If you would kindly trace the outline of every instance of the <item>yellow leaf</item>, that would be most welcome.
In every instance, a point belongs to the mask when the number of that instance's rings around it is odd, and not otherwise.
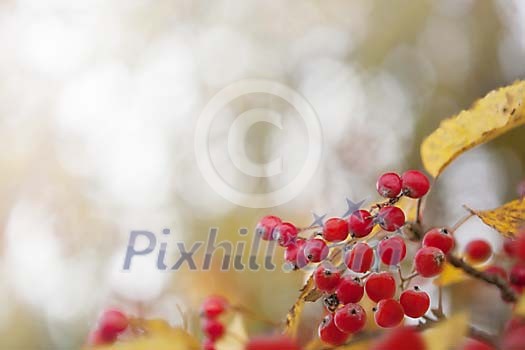
[[[180,350],[200,350],[201,346],[199,342],[185,331],[176,327],[169,332],[157,333],[138,337],[128,341],[118,342],[112,345],[108,346],[93,348],[99,350],[153,350],[151,349],[160,350],[171,350],[175,349]]]
[[[525,199],[517,199],[493,210],[479,211],[471,209],[470,210],[473,214],[477,216],[487,225],[493,228],[506,237],[514,237],[517,232],[522,228],[525,221]]]
[[[245,345],[248,339],[248,337],[244,323],[242,315],[237,313],[227,327],[225,335],[216,343],[216,350],[244,350]]]
[[[444,287],[456,284],[465,281],[469,277],[460,269],[455,267],[448,263],[446,263],[443,272],[436,278],[434,282],[436,285]]]
[[[514,312],[517,316],[525,317],[525,295],[522,295],[519,299],[515,309]]]
[[[476,102],[470,109],[462,111],[456,116],[442,121],[438,129],[436,130],[423,141],[421,148],[421,156],[425,168],[432,176],[437,177],[447,165],[464,152],[478,145],[485,143],[514,128],[525,123],[525,81],[518,81],[511,85],[495,90]]]
[[[313,275],[312,273],[302,288],[299,297],[289,311],[286,318],[286,323],[284,333],[290,337],[295,338],[297,333],[300,317],[304,307],[306,301],[311,292],[315,290],[315,284],[313,279]]]
[[[427,346],[427,350],[448,350],[454,348],[461,341],[468,331],[468,327],[469,317],[467,313],[459,313],[454,315],[448,319],[441,322],[423,333]]]

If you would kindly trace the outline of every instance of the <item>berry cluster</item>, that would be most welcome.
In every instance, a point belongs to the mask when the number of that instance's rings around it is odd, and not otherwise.
[[[88,343],[93,346],[104,345],[108,345],[113,343],[117,340],[118,336],[128,328],[129,320],[127,316],[119,310],[114,309],[110,309],[103,312],[99,319],[97,326],[89,336]]]
[[[225,328],[223,324],[219,319],[229,307],[228,301],[222,297],[218,296],[211,296],[204,300],[201,306],[201,322],[202,330],[206,337],[203,341],[203,350],[215,350],[215,342],[225,334]]]
[[[383,203],[377,204],[369,210],[357,209],[347,217],[336,217],[328,219],[321,227],[307,228],[319,230],[309,237],[303,238],[299,236],[302,231],[293,224],[282,220],[275,216],[267,216],[261,219],[255,231],[265,240],[274,240],[285,249],[284,258],[296,268],[318,263],[313,274],[316,289],[324,294],[323,300],[327,313],[319,327],[319,336],[323,342],[333,345],[344,344],[349,336],[362,330],[366,324],[367,312],[360,302],[365,295],[377,305],[373,308],[375,322],[379,327],[390,328],[398,326],[406,316],[413,318],[420,318],[429,310],[430,300],[428,294],[417,287],[410,289],[402,288],[400,295],[396,298],[397,285],[396,278],[389,270],[400,269],[399,264],[406,258],[407,248],[401,229],[406,221],[404,211],[395,205],[403,196],[416,199],[423,197],[430,190],[430,182],[424,174],[415,170],[410,170],[400,176],[392,172],[384,174],[377,180],[377,192],[388,200]],[[443,270],[446,255],[454,246],[454,240],[447,230],[435,228],[414,257],[415,274],[425,277],[434,277]],[[334,265],[334,260],[337,255],[333,250],[342,248],[343,253],[342,262],[339,266]],[[382,231],[382,238],[378,240],[379,235],[370,235],[377,225]],[[385,271],[380,271],[382,266],[386,267]]]

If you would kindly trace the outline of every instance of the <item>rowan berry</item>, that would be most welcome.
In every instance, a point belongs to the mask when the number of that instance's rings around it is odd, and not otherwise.
[[[388,237],[380,241],[378,245],[377,251],[380,258],[383,263],[387,265],[396,265],[400,263],[404,259],[406,255],[406,246],[404,241],[402,237],[398,236],[394,236]]]
[[[324,262],[318,266],[313,275],[314,281],[318,290],[329,293],[334,292],[340,282],[341,278],[341,273],[332,263]]]
[[[519,262],[512,267],[510,271],[510,280],[511,284],[521,287],[525,287],[525,263]]]
[[[402,182],[400,177],[397,173],[389,172],[381,175],[377,181],[376,186],[378,192],[382,197],[389,198],[394,198],[398,196],[401,191],[402,187]]]
[[[344,305],[346,304],[359,302],[362,298],[364,294],[364,287],[360,279],[356,277],[350,275],[346,275],[342,277],[340,282],[336,290],[336,295],[339,302]]]
[[[444,268],[446,259],[444,253],[440,249],[433,247],[421,247],[417,252],[414,258],[414,262],[415,268],[417,272],[420,276],[428,278],[436,276],[442,272]]]
[[[205,338],[202,344],[203,350],[216,350],[215,343],[215,342],[208,338]]]
[[[475,263],[482,263],[489,259],[492,254],[492,249],[490,245],[487,241],[481,239],[477,239],[471,241],[466,245],[465,250],[466,257],[470,262]]]
[[[462,348],[462,350],[495,350],[495,348],[489,345],[475,339],[468,339],[464,344]],[[510,348],[506,348],[504,349],[508,349]]]
[[[351,270],[358,273],[363,273],[369,271],[371,267],[374,262],[374,251],[367,243],[359,242],[353,246],[350,250],[345,253],[344,260],[346,266]]]
[[[515,240],[510,238],[506,238],[503,242],[503,250],[507,256],[512,257],[514,257],[516,254],[516,242]]]
[[[442,250],[444,254],[448,254],[453,249],[455,245],[455,241],[450,231],[446,228],[433,228],[427,232],[424,236],[422,243],[423,246],[432,247],[438,248],[438,249]]]
[[[377,325],[383,328],[390,328],[398,326],[402,322],[404,318],[404,312],[403,308],[399,302],[393,299],[384,299],[378,302],[375,308],[375,312],[374,317]]]
[[[400,303],[403,307],[406,316],[413,318],[418,318],[423,316],[428,310],[430,306],[430,299],[429,295],[425,292],[420,290],[416,285],[414,289],[406,290],[401,293],[400,299]]]
[[[325,241],[321,239],[317,239],[313,238],[307,240],[304,246],[304,256],[308,262],[312,262],[317,263],[323,261],[328,255],[329,249]]]
[[[383,230],[391,232],[396,230],[401,227],[405,224],[405,217],[404,213],[400,208],[393,206],[385,206],[380,209],[376,219],[378,224],[380,225]]]
[[[100,329],[96,329],[89,334],[88,341],[88,345],[93,346],[99,346],[104,345],[111,344],[115,342],[119,334],[115,333],[106,335],[104,335]]]
[[[278,217],[271,215],[261,218],[257,225],[255,230],[256,234],[260,235],[263,240],[267,240],[268,241],[273,239],[273,231],[276,226],[282,223],[282,220]]]
[[[280,246],[285,247],[289,246],[295,242],[298,234],[298,229],[291,223],[285,222],[280,224],[275,227],[272,234],[273,240],[277,241]]]
[[[111,339],[115,337],[119,334],[123,332],[128,326],[129,322],[128,318],[125,314],[118,310],[111,309],[105,311],[100,318],[98,327],[104,339]]]
[[[403,191],[408,197],[413,198],[420,198],[427,194],[430,188],[430,183],[426,175],[419,171],[415,170],[409,170],[402,174],[401,178],[402,182],[402,187]]]
[[[203,323],[202,328],[204,333],[207,337],[209,339],[213,342],[220,338],[224,335],[225,329],[224,325],[219,321],[216,319],[212,319],[208,318],[203,320]]]
[[[337,310],[334,317],[334,321],[337,328],[346,333],[352,334],[362,330],[365,325],[366,321],[366,313],[362,306],[358,304],[351,303]]]
[[[332,314],[328,314],[324,318],[319,326],[318,330],[319,338],[324,342],[331,345],[336,346],[344,344],[347,340],[350,335],[342,331],[335,325],[334,318]]]
[[[352,233],[353,237],[361,238],[367,236],[372,230],[374,226],[374,221],[372,215],[366,210],[357,210],[351,214],[348,220],[349,227],[349,231]]]
[[[484,271],[487,274],[501,277],[503,280],[507,280],[508,278],[507,272],[503,268],[499,266],[494,265],[486,268]]]
[[[423,337],[415,328],[411,327],[399,327],[385,334],[378,342],[373,345],[372,350],[408,350],[406,349],[415,350],[426,350],[427,348],[425,341]]]
[[[297,344],[290,338],[286,336],[280,335],[270,335],[266,336],[261,336],[255,337],[249,340],[245,346],[244,350],[273,350],[277,349],[282,350],[300,350]]]
[[[516,237],[517,237],[514,244],[514,249],[515,257],[523,261],[525,261],[525,228],[518,233]]]
[[[392,298],[394,296],[396,288],[395,280],[391,273],[387,272],[381,272],[377,273],[372,273],[366,280],[365,285],[365,289],[366,293],[371,300],[375,302],[379,302],[380,300]]]
[[[339,218],[329,218],[325,223],[323,229],[323,238],[327,241],[331,242],[335,242],[344,241],[348,237],[349,231],[349,225],[346,219]]]
[[[228,301],[224,298],[220,296],[209,296],[202,302],[201,307],[201,311],[200,313],[202,317],[210,318],[214,318],[222,314],[229,306]]]

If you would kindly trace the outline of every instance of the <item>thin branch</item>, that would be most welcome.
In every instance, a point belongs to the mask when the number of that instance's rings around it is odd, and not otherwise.
[[[507,301],[515,303],[518,299],[516,294],[507,282],[500,277],[494,274],[488,274],[482,271],[478,270],[464,261],[463,259],[453,255],[454,254],[448,254],[447,257],[448,262],[454,266],[461,269],[466,273],[473,277],[494,285],[500,289],[503,299]]]
[[[451,229],[452,232],[454,232],[467,221],[476,214],[469,210],[469,214],[466,215],[456,222],[456,223]]]

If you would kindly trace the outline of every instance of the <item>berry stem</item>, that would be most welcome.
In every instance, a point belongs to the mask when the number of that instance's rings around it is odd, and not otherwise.
[[[452,254],[448,254],[447,259],[449,263],[456,267],[462,269],[466,273],[473,277],[494,285],[499,288],[502,294],[503,299],[507,301],[515,303],[518,300],[516,294],[507,282],[503,280],[500,276],[493,274],[487,274],[474,268],[474,267],[465,262],[463,259],[456,256]]]
[[[421,225],[422,221],[422,204],[423,198],[419,198],[417,202],[416,217],[416,224]]]
[[[452,228],[451,229],[452,233],[453,233],[461,226],[473,216],[476,215],[467,207],[465,206],[463,207],[469,211],[469,214],[466,215],[456,222]]]

